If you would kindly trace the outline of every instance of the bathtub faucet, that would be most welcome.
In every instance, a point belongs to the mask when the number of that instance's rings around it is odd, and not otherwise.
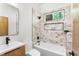
[[[38,37],[37,35],[37,44],[40,45],[39,35]]]

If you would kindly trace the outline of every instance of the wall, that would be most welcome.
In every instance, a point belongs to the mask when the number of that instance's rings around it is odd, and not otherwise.
[[[32,38],[32,6],[31,8],[30,4],[18,4],[18,6],[17,6],[19,9],[19,36],[18,40],[22,41],[22,42],[26,43],[26,50],[27,50],[31,49],[32,45],[32,40],[31,42]]]
[[[42,18],[43,19],[38,20],[38,22],[37,23],[33,23],[33,42],[35,43],[38,41],[36,40],[37,38],[38,35],[42,41],[48,41],[52,43],[56,43],[63,46],[66,46],[66,33],[65,35],[64,30],[68,30],[72,32],[72,24],[71,13],[71,9],[70,4],[66,4],[62,3],[53,4],[49,3],[51,4],[43,4],[40,6],[40,10],[39,13],[41,14]],[[63,22],[64,23],[64,27],[63,31],[54,31],[50,30],[52,31],[48,30],[44,30],[44,26],[45,22],[43,17],[44,15],[44,14],[52,12],[52,11],[61,10],[61,9],[65,9],[65,20],[64,21],[60,21],[58,22]],[[35,12],[33,12],[34,17],[33,22],[34,20],[37,15],[36,16]],[[36,8],[36,10],[37,10],[37,9]]]
[[[19,31],[18,40],[22,42],[26,43],[26,51],[30,51],[28,50],[32,49],[32,8],[36,8],[39,4],[35,4],[31,3],[27,4],[29,3],[21,3],[17,5],[17,7],[19,10]]]

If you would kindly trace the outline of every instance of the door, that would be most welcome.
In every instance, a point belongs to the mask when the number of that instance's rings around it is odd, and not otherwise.
[[[8,17],[0,16],[0,36],[8,35]]]
[[[75,11],[74,13],[73,26],[73,47],[72,48],[75,55],[79,56],[79,14],[76,13],[79,13],[79,11],[77,9],[79,8],[79,4],[73,4],[73,7]]]

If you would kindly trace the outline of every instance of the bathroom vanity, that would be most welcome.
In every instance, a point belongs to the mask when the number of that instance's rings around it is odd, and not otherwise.
[[[19,23],[19,13],[18,8],[15,7],[7,3],[1,3],[0,5],[0,55],[3,56],[24,56],[25,54],[25,44],[21,42],[16,41],[12,41],[12,38],[9,43],[9,38],[4,39],[6,38],[4,37],[3,39],[1,36],[12,36],[20,34],[19,33],[19,25],[18,27]],[[4,42],[5,40],[6,42],[7,43]]]
[[[25,44],[17,41],[12,41],[12,42],[8,44],[10,45],[3,44],[5,45],[0,45],[0,55],[3,56],[24,56],[25,54]]]
[[[21,47],[20,47],[11,51],[8,52],[2,55],[3,56],[24,56],[25,54],[25,47],[23,46]]]
[[[18,24],[19,22],[18,21],[19,20],[19,12],[17,8],[9,4],[2,3],[0,4],[0,54],[1,56],[24,56],[25,55],[25,44],[17,41],[12,41],[11,39],[10,42],[8,42],[9,40],[8,38],[6,39],[6,43],[5,42],[3,43],[3,41],[5,41],[5,37],[4,37],[4,39],[1,38],[1,36],[14,36],[14,35],[18,35],[19,32],[19,27],[18,27],[19,24]],[[10,43],[8,44],[8,43]]]

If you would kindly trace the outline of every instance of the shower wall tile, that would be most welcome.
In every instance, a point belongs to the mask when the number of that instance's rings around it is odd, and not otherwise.
[[[63,31],[57,31],[49,30],[45,30],[44,27],[45,22],[43,18],[43,15],[41,20],[40,18],[40,20],[37,24],[33,24],[33,42],[36,43],[37,42],[37,38],[35,37],[39,36],[41,41],[46,41],[44,42],[49,41],[51,43],[56,43],[60,45],[66,46],[66,34],[64,32],[65,29],[66,30],[68,30],[72,32],[72,20],[70,16],[71,12],[70,14],[71,10],[70,12],[70,7],[68,7],[64,8],[66,7],[61,8],[65,10],[65,20],[62,21],[64,24],[64,30],[63,30]],[[51,12],[51,11],[50,10],[50,12]],[[33,12],[33,14],[34,14],[34,13]],[[35,14],[35,16],[36,16],[36,15]],[[34,21],[34,20],[33,19],[33,21]],[[36,26],[37,25],[39,26]]]

